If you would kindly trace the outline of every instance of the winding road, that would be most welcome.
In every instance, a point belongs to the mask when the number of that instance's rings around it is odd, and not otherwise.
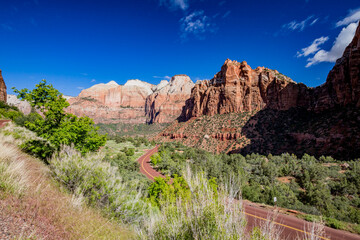
[[[325,227],[325,233],[321,236],[315,236],[318,238],[311,238],[309,231],[310,227],[310,223],[291,215],[286,215],[279,212],[273,221],[273,223],[279,227],[281,234],[282,239],[286,239],[290,240],[297,239],[307,239],[338,240],[360,240],[360,235],[353,234],[348,232],[334,229],[333,228]],[[257,204],[244,200],[243,203],[245,209],[244,213],[247,219],[248,225],[247,224],[248,229],[252,229],[255,226],[262,224],[273,216],[278,209],[274,208],[271,210],[260,207]],[[138,159],[140,166],[140,171],[149,179],[154,181],[154,177],[161,177],[165,178],[165,176],[153,169],[150,163],[150,158],[153,154],[157,152],[160,145],[157,145],[156,147],[148,151]]]

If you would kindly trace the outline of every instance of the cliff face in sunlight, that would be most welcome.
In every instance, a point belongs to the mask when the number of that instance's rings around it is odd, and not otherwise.
[[[276,71],[261,67],[253,69],[245,62],[226,60],[220,71],[210,81],[203,81],[193,87],[190,98],[186,102],[178,122],[174,123],[157,136],[157,140],[170,141],[180,141],[188,145],[202,148],[214,152],[246,153],[256,152],[266,154],[270,153],[277,154],[289,152],[301,155],[305,153],[317,156],[324,155],[331,155],[340,159],[360,158],[360,27],[359,25],[352,41],[329,73],[325,83],[317,88],[310,88],[303,84],[297,83]]]

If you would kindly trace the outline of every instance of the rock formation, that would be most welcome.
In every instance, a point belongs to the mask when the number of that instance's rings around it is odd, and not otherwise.
[[[288,110],[294,107],[299,107],[304,108],[310,111],[318,112],[337,107],[344,107],[350,105],[360,107],[360,25],[359,25],[353,40],[345,50],[343,56],[337,60],[335,65],[327,77],[325,84],[315,88],[309,88],[305,85],[301,83],[296,83],[289,78],[279,73],[275,70],[270,70],[266,68],[260,67],[253,69],[245,62],[240,63],[235,61],[226,60],[219,73],[216,74],[212,80],[203,82],[196,84],[192,91],[190,99],[187,102],[182,115],[185,120],[203,115],[210,115],[221,114],[233,112],[246,112],[257,111],[266,108],[278,110]]]
[[[182,117],[186,120],[203,115],[208,115],[212,116],[216,114],[222,114],[236,112],[246,112],[257,111],[265,107],[270,94],[272,95],[283,89],[289,84],[294,83],[291,79],[281,74],[275,70],[271,70],[263,67],[252,69],[245,61],[241,63],[227,59],[219,72],[209,81],[205,80],[196,85],[192,90],[190,99],[186,103]],[[294,103],[289,102],[284,108]]]
[[[170,82],[163,80],[158,85],[154,85],[138,80],[129,80],[123,85],[119,85],[113,81],[106,84],[98,84],[82,91],[77,97],[68,99],[70,105],[66,110],[78,116],[87,116],[94,119],[95,123],[119,123],[117,122],[138,124],[141,123],[159,123],[170,122],[177,118],[181,113],[182,108],[185,104],[185,100],[189,98],[192,86],[194,85],[188,76],[184,75],[177,75],[172,78]]]
[[[2,76],[2,73],[0,69],[0,101],[7,102],[7,90],[5,82]]]
[[[146,120],[147,123],[166,123],[171,122],[179,117],[185,104],[185,102],[190,96],[191,90],[194,85],[190,78],[186,75],[177,75],[171,78],[170,82],[163,81],[154,89],[154,93],[151,94],[147,97],[145,106]]]
[[[22,112],[26,115],[30,113],[32,108],[31,108],[30,104],[26,101],[22,101],[19,99],[18,99],[16,95],[12,95],[10,94],[8,95],[7,96],[7,102],[8,104],[16,107]]]
[[[116,82],[112,81],[106,84],[98,84],[82,91],[81,92],[78,97],[72,98],[68,100],[70,105],[67,109],[67,111],[78,116],[87,116],[94,119],[95,122],[112,123],[118,122],[131,123],[145,123],[145,104],[146,98],[152,91],[151,89],[154,85],[138,80],[128,80],[125,85],[118,85]]]
[[[360,24],[352,41],[329,73],[325,83],[315,88],[310,88],[303,84],[295,82],[274,70],[261,67],[252,70],[246,62],[241,63],[234,61],[226,60],[220,71],[209,81],[203,81],[195,85],[191,93],[191,97],[187,100],[179,122],[174,123],[157,136],[157,140],[168,141],[176,140],[190,146],[199,147],[209,151],[247,154],[253,152],[265,154],[280,154],[284,152],[294,153],[300,156],[306,153],[316,156],[329,155],[339,159],[352,159],[360,157]]]

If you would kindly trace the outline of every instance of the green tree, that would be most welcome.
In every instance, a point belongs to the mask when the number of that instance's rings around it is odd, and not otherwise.
[[[94,127],[94,123],[93,120],[87,117],[79,117],[65,112],[65,108],[69,106],[69,104],[60,92],[50,84],[47,84],[46,80],[42,80],[31,92],[27,89],[18,90],[13,88],[19,99],[28,101],[32,107],[40,111],[43,117],[39,118],[32,122],[26,122],[25,126],[36,133],[41,137],[48,140],[57,151],[61,145],[74,145],[76,149],[84,153],[91,151],[95,151],[105,144],[106,140],[106,136],[97,134],[98,128]],[[45,158],[50,156],[52,151],[41,151],[42,153],[47,152],[45,157],[43,153],[41,158]],[[28,148],[30,143],[26,143]]]

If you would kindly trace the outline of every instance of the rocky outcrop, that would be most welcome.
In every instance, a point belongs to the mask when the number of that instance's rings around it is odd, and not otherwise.
[[[291,79],[281,74],[277,70],[272,70],[262,67],[252,69],[245,61],[241,63],[227,59],[219,72],[210,81],[203,81],[196,85],[192,90],[190,99],[186,103],[182,116],[185,120],[203,115],[212,115],[239,112],[246,112],[257,111],[264,108],[268,102],[275,98],[290,98],[286,94],[278,96],[275,95],[284,89],[290,84],[295,84]],[[288,108],[296,104],[296,102],[288,101],[280,108]]]
[[[2,73],[0,69],[0,101],[7,102],[7,90],[5,82],[2,76]]]
[[[233,112],[247,112],[258,111],[262,109],[267,108],[278,110],[288,110],[294,107],[299,107],[304,108],[310,111],[319,112],[329,109],[339,107],[345,107],[349,105],[360,107],[360,25],[359,25],[353,40],[345,50],[343,56],[338,60],[328,76],[325,84],[315,88],[310,88],[301,83],[296,83],[289,78],[276,71],[261,67],[253,69],[245,62],[240,63],[235,61],[226,60],[220,71],[209,81],[202,81],[193,88],[190,99],[187,102],[182,114],[184,120],[203,115],[210,115],[221,114]]]
[[[203,81],[196,84],[192,90],[191,97],[187,100],[181,116],[181,121],[168,126],[156,139],[162,141],[171,141],[175,139],[187,145],[204,149],[208,151],[219,152],[248,154],[253,152],[263,154],[280,154],[286,152],[301,156],[306,153],[319,157],[324,154],[335,158],[346,160],[360,158],[360,24],[352,41],[329,73],[325,83],[315,88],[310,88],[303,84],[295,82],[275,70],[271,70],[261,67],[252,70],[246,62],[241,63],[234,61],[226,60],[220,71],[209,81]]]
[[[7,102],[8,104],[16,107],[22,112],[26,115],[30,113],[32,108],[31,108],[30,104],[26,101],[22,101],[19,99],[18,99],[16,95],[12,95],[10,94],[8,95],[7,96]]]
[[[185,104],[185,102],[190,96],[191,90],[194,85],[190,78],[186,75],[177,75],[171,78],[170,82],[163,81],[154,89],[155,91],[147,97],[145,106],[146,122],[151,123],[157,122],[158,123],[167,123],[173,121],[179,117]]]
[[[152,88],[154,85],[138,80],[129,80],[123,85],[118,85],[114,80],[106,84],[98,84],[82,91],[81,92],[78,97],[72,98],[68,100],[70,105],[67,109],[67,111],[78,116],[87,116],[94,119],[95,122],[112,123],[120,122],[129,123],[145,123],[145,102],[148,95],[152,93]]]

